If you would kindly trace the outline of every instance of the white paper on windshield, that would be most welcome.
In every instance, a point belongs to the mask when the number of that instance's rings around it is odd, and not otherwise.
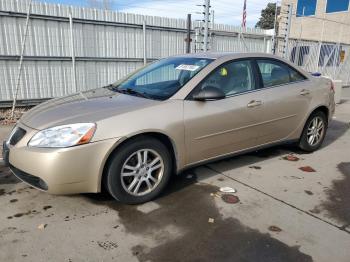
[[[201,66],[194,65],[190,65],[182,64],[177,67],[175,68],[178,70],[194,71],[195,71]]]

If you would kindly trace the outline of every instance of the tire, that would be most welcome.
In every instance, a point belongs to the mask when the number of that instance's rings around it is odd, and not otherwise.
[[[326,115],[321,111],[314,111],[308,119],[305,125],[301,136],[299,142],[299,148],[307,152],[313,152],[320,148],[324,140],[328,126],[328,123]],[[315,129],[312,129],[316,122],[313,121],[319,121],[318,123],[322,122],[323,128],[321,133],[317,132],[318,135],[314,136],[314,140],[312,140],[311,136],[317,133],[313,133],[311,132],[316,132]],[[319,126],[321,124],[315,124]],[[317,137],[317,142],[316,140]]]
[[[127,142],[115,151],[111,157],[104,178],[104,183],[109,193],[117,200],[126,204],[140,204],[152,200],[161,193],[166,186],[172,173],[172,160],[171,155],[167,147],[157,139],[145,136],[141,136]]]

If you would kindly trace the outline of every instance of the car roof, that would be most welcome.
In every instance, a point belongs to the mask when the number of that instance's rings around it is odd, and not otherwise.
[[[218,59],[229,60],[245,58],[269,58],[278,60],[283,62],[302,73],[306,76],[310,77],[309,73],[304,70],[300,67],[297,66],[290,61],[287,60],[279,56],[273,55],[273,54],[258,52],[214,52],[208,51],[210,52],[205,52],[186,54],[174,56],[177,57],[181,57],[200,58],[204,58],[217,60]]]
[[[239,58],[246,57],[246,58],[253,57],[259,57],[276,58],[281,60],[281,58],[277,56],[271,54],[263,53],[259,53],[257,52],[253,53],[235,52],[201,52],[197,53],[192,53],[188,54],[178,55],[175,57],[185,57],[198,58],[202,58],[217,59],[225,57],[230,57],[234,58],[235,57]]]

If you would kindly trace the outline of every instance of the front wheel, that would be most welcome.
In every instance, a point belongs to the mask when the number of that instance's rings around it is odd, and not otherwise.
[[[166,146],[158,140],[150,137],[145,136],[130,141],[121,146],[113,155],[108,167],[105,179],[105,184],[109,192],[113,197],[121,202],[129,204],[137,204],[146,202],[151,200],[161,193],[167,184],[171,175],[172,169],[172,162],[170,153]]]
[[[304,129],[299,142],[299,147],[303,150],[308,152],[312,152],[320,148],[322,144],[325,137],[328,125],[327,118],[326,116],[323,112],[319,111],[315,111],[317,112],[312,113],[308,120],[307,121],[304,127]]]

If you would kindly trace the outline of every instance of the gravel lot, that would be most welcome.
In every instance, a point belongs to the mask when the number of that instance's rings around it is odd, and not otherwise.
[[[348,262],[350,254],[350,89],[345,89],[343,103],[337,106],[336,116],[331,125],[322,149],[312,154],[304,154],[293,147],[281,146],[213,163],[189,170],[172,180],[170,186],[162,196],[152,202],[137,206],[127,206],[119,204],[104,194],[86,194],[71,196],[54,196],[38,191],[19,181],[5,168],[0,166],[0,261],[269,261],[325,261]],[[235,187],[240,201],[234,205],[223,201],[218,189],[223,186]],[[10,127],[0,127],[0,136],[1,140],[8,134]],[[316,172],[303,172],[299,167],[311,166]],[[290,154],[297,157],[299,161],[288,161],[283,158]]]

